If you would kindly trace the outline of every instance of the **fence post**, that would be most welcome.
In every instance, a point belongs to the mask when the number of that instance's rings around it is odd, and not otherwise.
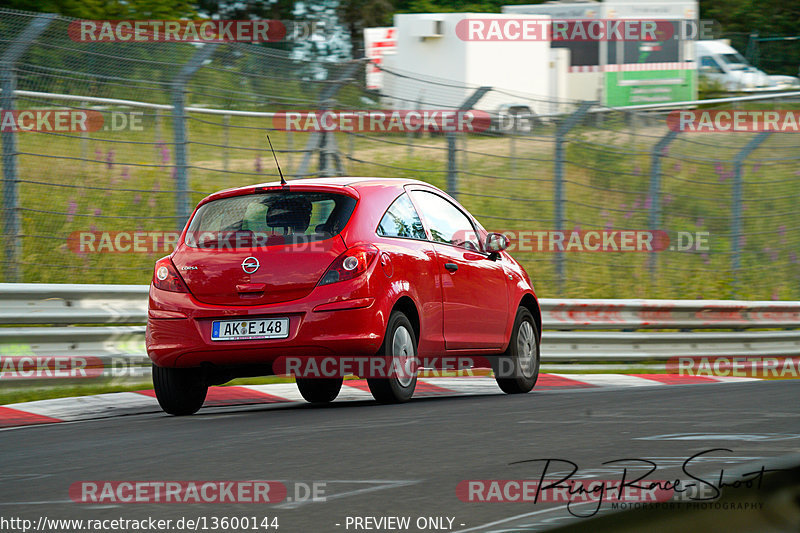
[[[554,219],[555,231],[562,232],[564,228],[564,165],[566,161],[564,145],[566,141],[566,135],[583,117],[593,105],[598,103],[595,101],[582,101],[577,110],[559,124],[556,131],[555,144],[554,173]],[[564,266],[564,253],[555,253],[555,263],[557,283],[557,295],[563,294],[565,277]]]
[[[344,174],[343,167],[336,138],[333,132],[322,132],[321,142],[319,155],[320,159],[319,168],[321,177],[331,177]],[[331,166],[331,161],[336,166]]]
[[[182,230],[189,216],[191,207],[188,191],[188,159],[187,148],[188,140],[186,130],[185,99],[186,85],[191,78],[201,67],[204,62],[211,57],[218,45],[214,44],[204,44],[189,60],[182,68],[172,83],[171,97],[173,109],[172,113],[175,150],[175,177],[177,230]]]
[[[314,152],[319,152],[319,172],[324,176],[332,176],[343,172],[341,160],[338,154],[338,147],[335,143],[335,139],[332,132],[312,132],[307,141],[301,162],[295,176],[301,178],[309,175],[309,169],[312,156]],[[320,94],[318,101],[318,110],[324,110],[329,109],[334,97],[343,86],[352,81],[358,67],[365,63],[366,59],[351,61],[337,79],[330,83]],[[336,168],[332,169],[328,166],[329,158],[335,161]],[[332,143],[333,147],[329,147],[328,143]]]
[[[679,130],[671,130],[659,140],[654,147],[651,153],[651,163],[649,193],[650,206],[649,215],[649,227],[652,232],[656,231],[661,223],[661,201],[660,197],[661,183],[661,161],[669,144],[677,137],[680,132]],[[651,252],[648,261],[649,270],[652,278],[655,272],[656,262],[656,254]]]
[[[1,133],[2,140],[4,229],[6,273],[4,282],[20,282],[19,265],[22,253],[21,232],[18,199],[18,185],[16,133],[10,129]],[[15,110],[14,95],[16,88],[16,77],[15,68],[16,62],[57,16],[50,14],[35,17],[21,33],[18,37],[11,41],[0,59],[0,111],[9,112]]]
[[[290,131],[286,131],[287,155],[287,175],[291,175],[293,173],[294,165],[294,158],[293,156],[294,152],[293,133]]]
[[[414,140],[418,133],[414,132],[409,129],[407,132],[407,138],[408,142],[407,147],[407,157],[409,160],[413,157],[414,147]],[[418,96],[416,103],[416,110],[422,110],[422,105],[424,90],[421,90]]]
[[[223,170],[227,173],[229,169],[229,140],[230,118],[231,118],[229,114],[225,114],[223,117]]]
[[[86,176],[86,171],[89,154],[89,132],[85,130],[81,131],[80,154],[81,175]],[[81,109],[87,110],[89,106],[89,102],[83,101],[81,104]]]
[[[516,158],[516,144],[515,142],[516,136],[513,131],[509,136],[509,152],[511,168],[511,174],[512,178],[516,178],[517,171]]]
[[[458,195],[457,168],[456,153],[457,151],[455,134],[452,132],[448,132],[446,136],[447,140],[448,155],[447,158],[448,167],[447,172],[447,182],[446,187],[447,191],[452,197],[457,199]]]
[[[349,132],[347,136],[348,138],[348,158],[347,156],[348,161],[352,161],[354,157],[355,151],[355,132]]]
[[[745,54],[745,56],[750,62],[753,66],[758,67],[760,58],[759,55],[759,36],[758,32],[751,32],[749,36],[748,43]]]
[[[449,131],[446,134],[447,139],[448,153],[447,191],[452,197],[457,199],[458,194],[456,153],[457,149],[456,144],[456,131]],[[464,112],[470,110],[493,87],[485,86],[480,87],[459,106],[457,112]]]
[[[742,208],[742,196],[743,180],[742,175],[743,163],[752,152],[756,149],[771,135],[772,131],[763,131],[756,136],[743,148],[736,155],[734,159],[734,173],[733,180],[731,224],[732,278],[731,298],[736,300],[738,289],[739,279],[738,279],[741,262],[741,252],[742,222],[741,218]]]
[[[469,165],[468,150],[468,144],[466,135],[461,135],[461,145],[460,149],[461,155],[461,164],[460,168],[465,169],[463,170],[468,170]]]

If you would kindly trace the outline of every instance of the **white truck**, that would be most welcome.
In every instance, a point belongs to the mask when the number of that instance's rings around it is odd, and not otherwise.
[[[800,88],[800,79],[792,76],[771,76],[749,64],[747,60],[725,40],[700,40],[695,43],[696,58],[700,76],[711,82],[719,83],[726,91],[735,92],[749,92],[787,90]]]

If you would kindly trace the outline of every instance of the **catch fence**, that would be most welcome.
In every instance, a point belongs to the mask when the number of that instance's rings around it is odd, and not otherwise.
[[[332,62],[298,59],[292,53],[259,45],[166,43],[80,43],[69,37],[69,19],[0,9],[0,106],[6,112],[84,111],[103,117],[95,131],[3,130],[2,282],[147,284],[155,259],[170,252],[161,235],[179,230],[196,201],[216,190],[279,178],[265,136],[269,133],[285,174],[291,179],[338,175],[416,178],[448,190],[489,229],[512,235],[513,254],[530,271],[539,296],[581,298],[693,298],[800,299],[800,209],[800,135],[788,133],[693,133],[670,130],[663,104],[611,110],[586,102],[556,101],[539,96],[464,85],[449,80],[422,79],[410,72],[383,71],[384,84],[392,93],[366,89],[364,61]],[[325,110],[474,110],[491,115],[491,125],[480,132],[376,131],[286,131],[278,118],[283,112]],[[593,232],[605,236],[622,230],[667,236],[658,252],[590,251],[586,237]],[[695,109],[800,109],[797,92],[724,99],[680,106]],[[80,245],[82,235],[117,237],[110,247]],[[556,237],[578,240],[567,252],[551,247]],[[142,247],[132,246],[135,235],[142,236]]]

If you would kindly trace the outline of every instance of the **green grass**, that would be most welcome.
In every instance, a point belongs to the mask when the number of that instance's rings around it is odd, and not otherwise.
[[[743,244],[737,284],[732,269],[731,207],[733,158],[752,134],[681,134],[662,159],[662,220],[659,228],[668,231],[709,232],[709,252],[664,251],[655,255],[654,270],[650,271],[649,253],[564,253],[565,285],[558,293],[554,253],[523,251],[514,253],[530,273],[540,297],[604,297],[695,298],[800,299],[800,265],[798,261],[800,212],[795,208],[799,177],[797,147],[793,135],[774,135],[750,156],[744,168]],[[30,132],[18,134],[22,231],[23,282],[148,283],[154,260],[168,252],[77,254],[67,244],[68,235],[83,231],[161,231],[175,229],[173,189],[173,146],[152,144],[158,140],[172,140],[171,120],[145,117],[143,131],[129,132],[57,135]],[[572,130],[567,144],[564,180],[565,229],[648,229],[648,201],[652,146],[667,132],[662,119],[625,121],[621,115],[592,120]],[[458,188],[460,201],[490,230],[554,230],[553,125],[543,124],[530,136],[516,138],[480,136],[460,137]],[[215,190],[276,179],[277,175],[264,138],[269,119],[233,117],[226,135],[221,116],[193,115],[189,121],[190,198],[192,203]],[[339,132],[336,136],[347,174],[417,178],[445,188],[447,175],[446,138],[439,136],[372,135],[352,137]],[[305,133],[271,132],[276,150],[301,149],[309,138]],[[279,154],[286,175],[298,170],[301,154]]]

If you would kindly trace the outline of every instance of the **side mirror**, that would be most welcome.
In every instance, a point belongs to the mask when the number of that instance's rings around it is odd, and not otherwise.
[[[488,233],[485,242],[484,249],[488,252],[494,254],[507,249],[510,244],[509,239],[504,235],[500,233]]]

